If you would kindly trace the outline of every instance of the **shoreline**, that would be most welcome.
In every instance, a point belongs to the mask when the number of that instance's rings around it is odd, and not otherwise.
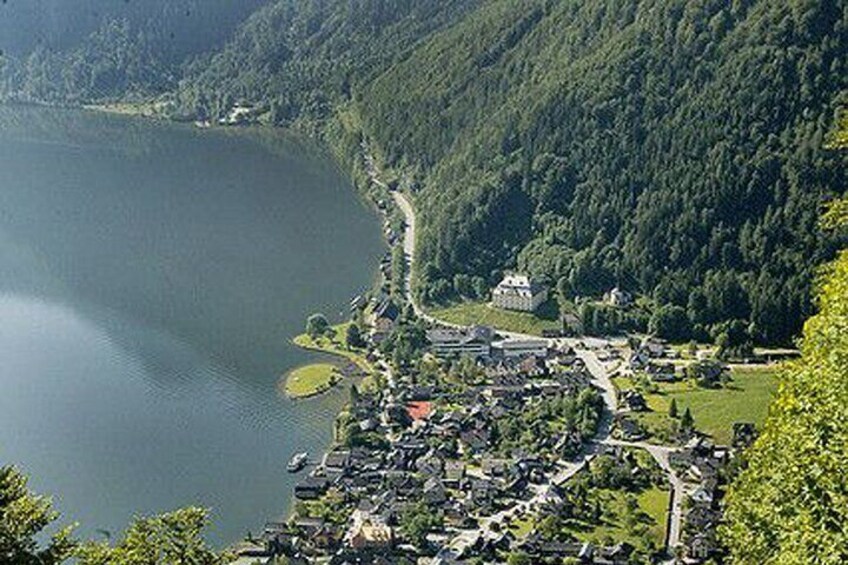
[[[124,116],[141,117],[165,121],[176,121],[164,117],[160,114],[156,114],[156,104],[152,102],[144,103],[116,102],[114,103],[86,104],[82,104],[79,108],[89,111]],[[69,106],[72,108],[76,106]]]
[[[289,400],[296,401],[312,398],[334,390],[345,378],[338,365],[331,363],[314,362],[301,365],[292,369],[283,376],[278,384],[278,388]],[[302,378],[306,383],[301,392],[297,392],[293,389],[299,390],[299,382]]]
[[[311,133],[297,127],[285,127],[259,123],[235,125],[220,125],[216,123],[205,125],[189,120],[179,120],[156,111],[155,103],[108,103],[104,104],[42,104],[38,106],[99,114],[128,119],[143,119],[153,123],[166,124],[200,130],[237,134],[249,132],[290,133],[300,138],[310,139],[318,145],[347,178],[358,197],[375,213],[379,225],[388,225],[394,209],[385,205],[388,201],[394,204],[390,191],[383,186],[372,185],[373,180],[366,175],[358,175],[355,162],[348,161],[346,151],[354,147],[345,144],[343,139]],[[331,356],[335,362],[338,377],[332,385],[303,395],[293,396],[286,393],[285,384],[292,372],[307,366],[320,363],[320,359],[294,368],[279,377],[275,392],[293,403],[303,400],[315,399],[330,394],[343,394],[339,386],[348,380],[362,387],[379,386],[381,374],[377,366],[367,359],[367,350],[351,350],[344,345],[347,321],[334,325],[336,344],[329,340],[325,343],[313,341],[303,334],[290,337],[288,342],[305,351]],[[277,518],[273,516],[258,516],[260,524],[280,520],[289,524],[296,516],[298,500],[293,488],[286,488],[283,494],[287,509]],[[329,428],[329,442],[319,448],[315,455],[318,462],[338,444],[337,425],[339,416],[344,413],[348,405],[346,399],[338,410],[334,411]],[[383,283],[388,283],[381,274],[377,264],[372,264],[375,276],[370,285],[369,290],[379,289]],[[387,229],[382,229],[380,238],[387,251],[402,243],[387,236]],[[233,548],[251,542],[250,538],[241,537],[223,545]],[[342,368],[345,364],[354,365],[359,372],[352,375],[345,373]],[[361,159],[360,147],[356,146],[357,151],[355,159]],[[397,214],[402,216],[402,210],[398,209]],[[386,192],[376,191],[375,186]],[[400,229],[401,237],[405,230]]]
[[[322,140],[310,139],[303,131],[260,124],[245,126],[225,126],[213,125],[208,128],[200,128],[188,121],[175,120],[155,114],[148,110],[118,105],[64,105],[15,102],[7,105],[11,108],[15,105],[31,106],[36,109],[42,108],[49,112],[53,109],[58,115],[67,110],[70,115],[78,113],[80,119],[97,120],[97,116],[111,116],[121,120],[115,126],[131,132],[134,128],[132,120],[146,120],[138,123],[158,124],[179,129],[207,130],[237,138],[239,143],[245,142],[266,132],[265,137],[270,138],[272,134],[289,134],[305,142],[305,147],[312,152],[319,143],[328,163],[328,168],[335,166],[345,175],[341,178],[349,183],[339,189],[346,192],[350,186],[359,198],[365,198],[351,170],[342,164],[328,144]],[[296,342],[297,335],[285,340],[278,339],[277,348],[284,347],[286,340],[306,351],[332,356],[337,378],[331,386],[306,395],[288,398],[292,401],[315,399],[326,396],[332,399],[331,408],[321,409],[325,404],[323,400],[316,400],[314,405],[304,405],[299,411],[309,413],[305,421],[320,432],[325,441],[316,440],[310,449],[318,460],[337,444],[336,423],[347,402],[346,385],[360,382],[359,377],[346,375],[341,371],[346,364],[354,364],[369,377],[377,370],[365,360],[365,352],[358,356],[354,350],[347,354],[315,344]],[[250,512],[249,521],[244,521],[240,527],[235,523],[242,533],[249,528],[261,527],[266,521],[272,521],[282,514],[286,521],[294,515],[297,500],[294,495],[293,482],[291,487],[279,484],[267,491],[265,496],[278,500],[283,504],[272,504],[277,510]],[[363,287],[373,288],[377,269],[377,261],[372,261],[370,254],[359,260],[368,276],[361,281]],[[375,245],[375,259],[385,248],[385,238],[379,235],[380,215],[370,216],[376,220]],[[225,548],[240,543],[245,537],[235,532],[235,536],[224,535],[215,544]],[[284,389],[276,386],[269,399],[276,403],[275,411],[284,413],[291,409],[275,397]],[[358,282],[342,281],[342,298],[355,293]],[[314,435],[283,428],[277,428],[282,434],[291,433],[296,437]],[[289,454],[285,448],[279,457],[283,470]],[[360,211],[377,210],[372,200],[366,199],[369,205]],[[349,214],[360,214],[359,206],[350,206],[355,209]],[[337,337],[343,344],[345,333],[341,331]],[[263,143],[262,150],[274,153]],[[306,362],[311,363],[320,362],[320,358]],[[324,428],[324,419],[331,425]],[[295,365],[287,374],[299,368]],[[196,135],[201,136],[206,132],[198,131]],[[294,451],[294,445],[286,446]],[[278,153],[272,158],[279,159]]]

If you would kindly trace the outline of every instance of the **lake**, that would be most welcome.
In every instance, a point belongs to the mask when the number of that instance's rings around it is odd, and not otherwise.
[[[295,402],[282,398],[277,387],[281,374],[316,357],[293,347],[287,340],[301,332],[308,314],[319,311],[339,320],[351,297],[371,286],[384,247],[376,215],[359,199],[350,182],[327,155],[309,143],[275,131],[211,130],[79,111],[0,106],[0,464],[16,464],[29,475],[33,489],[52,495],[65,520],[79,521],[81,535],[97,536],[98,530],[120,531],[134,515],[149,515],[192,504],[211,508],[215,524],[209,538],[218,545],[229,543],[288,513],[295,477],[285,472],[287,460],[297,450],[319,455],[331,440],[333,418],[348,394],[345,385],[322,397]]]

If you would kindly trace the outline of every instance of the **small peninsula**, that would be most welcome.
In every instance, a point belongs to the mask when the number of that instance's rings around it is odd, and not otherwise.
[[[316,363],[300,367],[290,372],[285,381],[284,392],[289,398],[296,399],[306,398],[317,395],[329,390],[338,383],[341,377],[336,366],[328,363]]]

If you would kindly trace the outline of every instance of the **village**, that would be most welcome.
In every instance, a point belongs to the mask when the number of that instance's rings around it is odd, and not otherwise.
[[[730,380],[728,367],[705,351],[687,353],[649,336],[609,338],[522,335],[485,326],[462,326],[440,323],[384,292],[351,301],[351,318],[367,329],[356,344],[342,344],[346,337],[335,335],[336,344],[358,352],[375,371],[364,380],[349,383],[349,401],[337,420],[334,447],[306,470],[294,489],[295,509],[289,521],[267,524],[263,534],[239,547],[240,563],[331,563],[703,563],[720,556],[715,530],[720,522],[723,487],[736,463],[738,451],[753,441],[756,432],[753,422],[734,422],[731,442],[722,445],[697,428],[688,409],[681,415],[672,409],[669,429],[655,434],[639,418],[652,412],[648,399],[657,386],[686,381],[706,389]],[[523,274],[508,274],[492,292],[492,308],[531,312],[547,299],[547,289]],[[613,288],[606,299],[623,302],[628,296]]]
[[[290,522],[269,525],[259,540],[241,550],[246,559],[266,560],[283,554],[292,562],[363,563],[543,562],[616,563],[680,562],[701,563],[716,555],[715,528],[721,519],[720,502],[725,471],[733,464],[735,450],[753,440],[753,425],[740,421],[732,446],[719,445],[683,421],[672,444],[648,443],[630,418],[648,409],[640,392],[619,390],[612,381],[622,375],[645,374],[665,383],[673,378],[675,352],[662,342],[648,338],[641,342],[504,335],[489,327],[454,328],[425,323],[385,297],[366,306],[371,328],[364,351],[384,371],[368,386],[352,386],[348,405],[337,421],[336,444],[295,486],[296,510]],[[651,490],[661,502],[653,517],[636,503],[624,518],[623,541],[609,535],[608,543],[582,542],[580,534],[609,522],[596,493],[628,502]],[[399,366],[388,359],[389,342],[400,333],[414,333],[424,326],[422,343]],[[544,289],[531,286],[517,292],[527,277],[508,277],[501,291],[514,301],[522,292],[529,309]],[[651,540],[651,528],[662,533]]]

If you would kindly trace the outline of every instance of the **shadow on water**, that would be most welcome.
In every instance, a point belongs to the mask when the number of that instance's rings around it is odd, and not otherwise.
[[[0,292],[3,317],[29,330],[0,336],[0,348],[17,360],[0,371],[0,383],[19,408],[0,418],[0,460],[18,461],[34,476],[36,485],[58,495],[62,509],[91,528],[119,529],[131,514],[163,511],[179,504],[198,503],[215,507],[219,541],[229,541],[285,511],[293,478],[284,473],[286,458],[297,449],[319,450],[330,438],[332,418],[345,396],[344,388],[307,402],[293,403],[276,395],[277,377],[310,357],[287,343],[313,310],[338,315],[351,296],[369,285],[383,247],[377,223],[321,148],[287,135],[211,131],[84,112],[26,107],[0,107]],[[61,332],[55,312],[62,310],[59,320],[77,320]],[[51,430],[75,428],[79,434],[55,434]]]

